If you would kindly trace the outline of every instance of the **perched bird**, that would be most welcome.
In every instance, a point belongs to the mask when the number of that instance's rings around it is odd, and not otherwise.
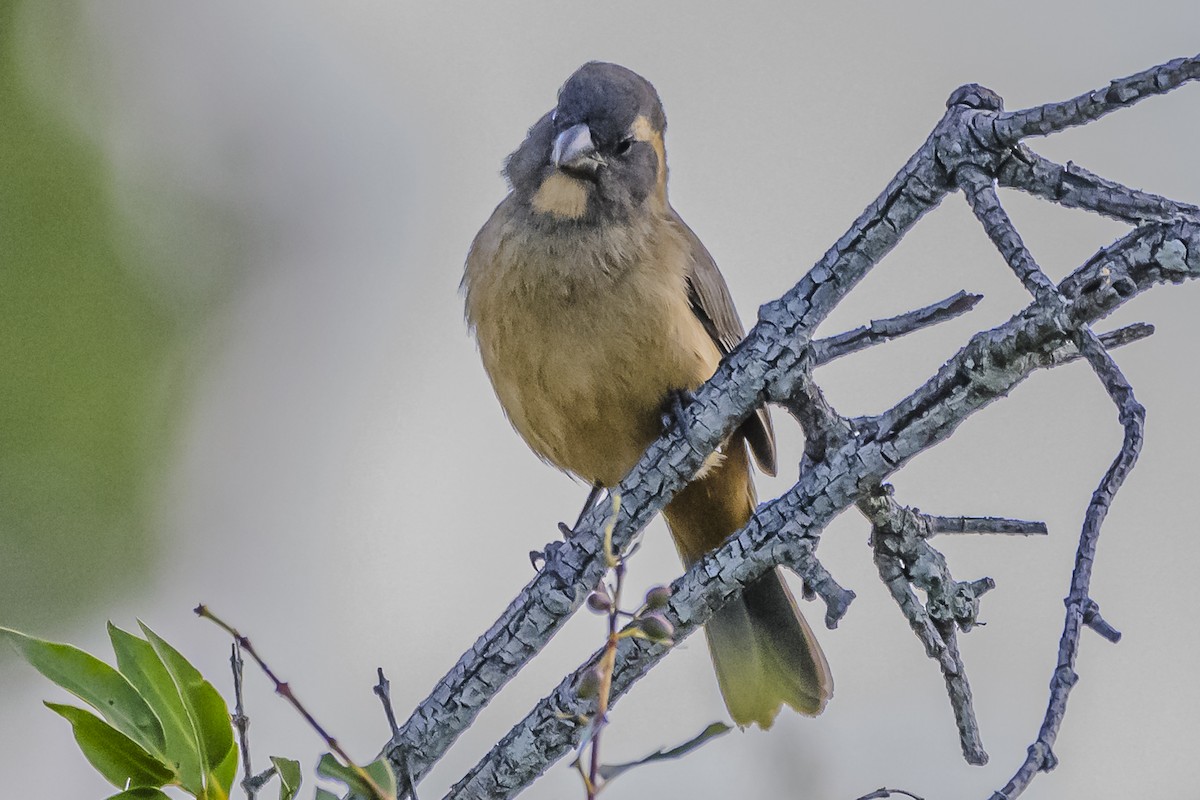
[[[510,192],[476,236],[467,258],[463,280],[467,321],[477,339],[486,372],[511,423],[537,456],[597,486],[614,487],[661,433],[664,404],[672,395],[697,389],[745,335],[724,280],[708,251],[668,202],[664,109],[653,85],[635,73],[616,64],[591,62],[578,69],[560,89],[556,107],[537,121],[504,166]],[[705,628],[722,695],[736,724],[770,727],[783,702],[805,715],[820,714],[833,690],[827,660],[776,569],[716,613]],[[775,474],[775,448],[769,416],[761,408],[710,458],[703,471],[664,508],[664,516],[683,562],[694,563],[748,521],[757,503],[746,445],[763,471]]]

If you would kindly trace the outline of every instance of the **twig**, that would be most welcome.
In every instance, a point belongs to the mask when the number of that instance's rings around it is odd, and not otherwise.
[[[869,324],[835,336],[813,341],[811,345],[813,365],[820,366],[842,357],[957,317],[971,311],[984,296],[960,291],[952,296],[929,306],[897,316],[880,320],[873,320]]]
[[[1164,94],[1189,81],[1200,78],[1200,56],[1175,60],[1128,77],[1112,81],[1108,87],[1088,92],[1066,101],[1000,114],[996,118],[994,127],[999,146],[1011,145],[1026,137],[1046,135],[1090,122],[1119,109],[1128,107],[1149,97]]]
[[[989,517],[939,516],[927,515],[929,535],[944,534],[975,534],[979,533],[1019,535],[1027,536],[1048,534],[1046,523],[1003,518]]]
[[[1148,221],[1168,221],[1183,216],[1200,217],[1200,207],[1183,203],[1128,187],[1101,177],[1071,162],[1061,165],[1047,159],[1022,145],[1015,152],[1015,157],[1005,162],[997,174],[998,183],[1002,186],[1016,188],[1068,208],[1079,208],[1132,224],[1138,224]]]
[[[1092,567],[1101,527],[1113,499],[1136,462],[1144,437],[1144,409],[1135,399],[1132,388],[1095,334],[1083,324],[1073,330],[1076,347],[1099,378],[1117,408],[1124,435],[1120,451],[1094,493],[1086,513],[1066,604],[1067,615],[1059,647],[1058,667],[1051,678],[1050,698],[1042,726],[1024,761],[1005,787],[993,797],[1011,798],[1023,791],[1038,771],[1048,771],[1058,764],[1052,748],[1064,717],[1070,691],[1078,679],[1073,667],[1078,654],[1081,628],[1088,625],[1114,644],[1120,635],[1099,617],[1097,604],[1089,596]],[[960,173],[963,187],[977,217],[1002,254],[1034,295],[1057,312],[1066,316],[1067,301],[1051,283],[1022,242],[1011,221],[1003,209],[990,182],[977,170],[965,170]]]
[[[374,693],[380,698],[390,728],[393,735],[397,734],[399,727],[395,715],[390,695],[390,683],[386,678],[382,667],[377,667],[378,682],[373,689]]]
[[[377,667],[378,682],[373,689],[374,693],[380,698],[392,735],[396,735],[398,731],[398,726],[390,693],[390,682],[386,678],[382,667]],[[414,800],[419,800],[416,791],[416,783],[413,779],[407,765],[407,758],[401,757],[400,762],[396,770],[398,782],[401,788],[398,794],[402,797],[406,796]]]
[[[857,799],[858,800],[882,800],[889,797],[893,794],[902,794],[914,800],[925,800],[917,795],[907,791],[898,789],[881,788]]]
[[[250,721],[244,710],[243,693],[243,672],[244,664],[239,643],[235,640],[231,647],[231,666],[233,678],[235,701],[235,709],[231,720],[238,733],[244,776],[241,785],[249,800],[255,800],[258,791],[275,773],[274,765],[257,776],[253,772],[248,737],[248,732]]]
[[[309,725],[324,741],[329,748],[371,788],[377,798],[387,796],[370,775],[364,770],[343,750],[338,742],[320,725],[309,711],[300,702],[287,683],[281,680],[255,650],[250,640],[210,611],[206,605],[202,603],[192,610],[202,618],[208,619],[233,637],[236,644],[253,658],[260,668],[274,684],[276,693],[287,700]]]
[[[926,542],[932,530],[930,520],[914,510],[899,505],[891,496],[891,487],[885,486],[858,502],[858,507],[872,524],[872,542],[879,574],[925,647],[928,656],[938,662],[944,678],[959,732],[963,755],[969,764],[987,764],[988,756],[983,747],[965,667],[957,646],[956,629],[968,630],[977,623],[978,597],[994,585],[989,579],[964,584],[953,578],[943,556]],[[927,603],[922,605],[913,591],[913,585],[927,593]]]
[[[802,578],[805,592],[822,598],[826,606],[825,624],[828,629],[836,629],[838,624],[848,611],[850,605],[857,596],[854,591],[843,588],[820,562],[813,556],[810,548],[801,546],[793,539],[784,550],[781,565],[786,566]]]

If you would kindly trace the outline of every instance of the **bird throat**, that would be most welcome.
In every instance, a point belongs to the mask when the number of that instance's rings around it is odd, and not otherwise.
[[[587,187],[578,179],[556,170],[545,179],[532,199],[532,206],[536,212],[562,219],[581,219],[587,211],[588,193]]]

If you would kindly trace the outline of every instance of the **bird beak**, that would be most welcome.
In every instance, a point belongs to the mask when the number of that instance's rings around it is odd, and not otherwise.
[[[590,176],[594,174],[600,163],[588,126],[584,124],[578,124],[558,134],[554,142],[551,157],[555,167],[571,172],[585,173]]]

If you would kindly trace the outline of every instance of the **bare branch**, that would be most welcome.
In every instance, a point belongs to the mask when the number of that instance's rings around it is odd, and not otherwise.
[[[982,295],[959,292],[954,295],[924,308],[882,320],[873,320],[869,324],[835,336],[815,341],[811,343],[813,366],[819,366],[874,345],[884,343],[896,338],[957,317],[973,309],[982,299]]]
[[[676,642],[683,640],[707,620],[713,610],[776,564],[812,560],[818,536],[832,518],[855,502],[865,489],[876,485],[918,453],[949,437],[965,418],[1004,395],[1035,370],[1057,365],[1056,353],[1072,342],[1073,332],[1062,325],[1062,317],[1035,303],[1000,327],[980,333],[910,397],[862,426],[873,434],[852,439],[811,465],[787,493],[762,506],[743,531],[694,565],[672,584],[672,601],[665,615],[675,628]],[[1064,316],[1086,322],[1094,321],[1157,283],[1200,277],[1200,223],[1151,224],[1100,253],[1064,282],[1088,288],[1070,300]],[[510,797],[571,748],[580,731],[576,717],[589,711],[573,695],[572,686],[596,661],[595,655],[530,712],[449,792],[448,797]],[[611,703],[666,654],[668,649],[624,639],[618,653]],[[1182,242],[1187,248],[1189,272],[1165,269],[1157,255],[1168,242]],[[957,651],[939,660],[952,675]],[[977,597],[987,584],[967,584]],[[955,703],[963,705],[970,696],[960,694]],[[1132,290],[1114,291],[1114,283]]]
[[[944,534],[974,534],[983,533],[1017,535],[1043,535],[1049,533],[1045,523],[993,517],[971,517],[927,516],[929,527],[929,535]]]
[[[1001,186],[1016,188],[1068,208],[1079,208],[1133,224],[1156,220],[1167,221],[1183,216],[1200,217],[1200,208],[1156,195],[1127,187],[1099,176],[1073,163],[1061,165],[1039,155],[1022,145],[1014,151],[1015,157],[1005,162],[996,177]]]
[[[1128,107],[1149,97],[1163,94],[1200,77],[1200,55],[1189,58],[1181,58],[1125,78],[1112,81],[1108,87],[1088,92],[1064,102],[1052,103],[999,115],[995,123],[995,131],[1000,143],[1012,144],[1026,137],[1046,135],[1090,122],[1116,110]]]
[[[835,516],[852,505],[862,506],[875,525],[879,571],[944,674],[967,759],[985,761],[955,636],[973,624],[979,595],[992,587],[990,580],[956,582],[928,540],[935,522],[872,492],[913,456],[946,439],[969,416],[1002,396],[1034,371],[1083,357],[1092,365],[1119,409],[1126,442],[1089,506],[1067,603],[1067,619],[1045,722],[1027,760],[1004,791],[1009,798],[1022,790],[1035,770],[1053,766],[1052,748],[1073,676],[1079,629],[1086,626],[1115,639],[1087,592],[1095,540],[1111,499],[1132,466],[1141,440],[1141,408],[1105,348],[1146,336],[1149,327],[1130,327],[1100,339],[1087,327],[1155,283],[1178,282],[1200,275],[1200,225],[1189,206],[1131,190],[1072,167],[1059,168],[1019,146],[1019,139],[1078,125],[1200,76],[1200,59],[1174,61],[1066,102],[1005,114],[998,94],[971,84],[952,93],[946,114],[881,195],[791,291],[760,309],[759,322],[684,410],[685,423],[655,443],[615,490],[624,500],[611,540],[619,552],[705,461],[706,457],[764,400],[784,404],[805,428],[806,448],[799,479],[787,493],[761,507],[743,530],[676,579],[666,616],[679,642],[704,623],[715,609],[775,565],[787,564],[827,603],[827,625],[837,624],[853,597],[822,566],[814,553],[821,533]],[[956,188],[964,189],[980,221],[1036,301],[1002,326],[978,334],[921,387],[880,416],[849,420],[828,405],[812,376],[813,364],[935,323],[969,308],[967,295],[812,345],[812,331],[920,217]],[[547,545],[542,570],[397,731],[383,753],[421,778],[489,700],[549,640],[605,572],[600,532],[607,514],[592,507],[566,541]],[[998,175],[1011,185],[1078,207],[1147,223],[1098,253],[1057,287],[1040,270],[1000,205],[992,180]],[[594,667],[598,654],[539,704],[450,792],[452,797],[510,797],[580,740],[582,715],[596,712],[573,691],[582,673]],[[614,702],[670,648],[625,636],[617,647],[610,702]],[[1032,531],[1033,524],[959,517],[962,528]],[[927,591],[930,602],[921,607],[912,587]]]
[[[925,647],[928,656],[939,663],[959,731],[962,753],[969,764],[984,765],[989,760],[982,743],[965,666],[957,647],[956,628],[967,631],[977,623],[978,597],[995,586],[990,579],[969,583],[958,582],[953,578],[943,556],[926,542],[931,532],[929,520],[912,509],[904,508],[892,498],[889,486],[858,501],[858,507],[872,524],[872,541],[877,567],[881,577]],[[922,589],[929,600],[923,606],[911,587]]]

